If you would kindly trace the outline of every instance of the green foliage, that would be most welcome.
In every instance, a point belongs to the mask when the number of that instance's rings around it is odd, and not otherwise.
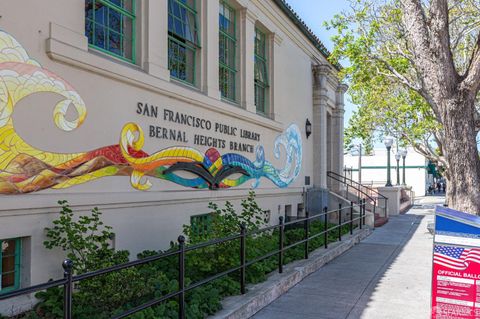
[[[249,231],[256,230],[267,222],[267,215],[258,205],[255,200],[255,192],[250,191],[246,199],[241,201],[241,205],[242,209],[240,213],[237,213],[232,203],[226,200],[225,206],[221,209],[216,203],[210,202],[208,207],[211,209],[212,220],[210,225],[209,232],[205,234],[199,234],[195,232],[191,225],[183,225],[183,233],[187,236],[189,244],[192,244],[212,239],[229,236],[238,233],[240,225],[244,224]]]
[[[244,224],[248,233],[254,232],[268,224],[268,217],[255,201],[255,194],[252,190],[246,199],[241,202],[242,211],[237,213],[231,203],[227,201],[223,208],[214,203],[209,204],[212,216],[212,221],[209,228],[210,232],[205,235],[198,235],[191,225],[184,225],[184,233],[189,237],[188,244],[193,245],[217,238],[226,237],[240,233],[240,225]],[[240,265],[240,247],[238,239],[190,252],[187,259],[187,269],[191,278],[200,280],[218,273]],[[246,236],[247,261],[253,260],[279,249],[279,229],[250,234]],[[247,267],[246,274],[246,283],[258,283],[266,280],[267,275],[278,268],[278,256],[275,255]],[[286,228],[285,235],[285,246],[298,242],[304,238],[303,223]],[[302,259],[304,255],[304,245],[299,245],[286,251],[284,255],[284,263],[286,264],[292,261]],[[222,294],[228,295],[237,294],[239,290],[238,275],[234,274],[226,278],[231,278],[231,285],[222,290]],[[322,232],[325,228],[324,223],[317,220],[310,224],[310,236]],[[312,251],[324,245],[324,235],[317,237],[310,242],[308,250]],[[338,230],[328,233],[328,242],[337,241]],[[341,228],[343,235],[349,231],[348,225]],[[334,227],[332,223],[327,227]]]
[[[79,319],[101,319],[108,318],[132,308],[174,292],[178,290],[178,257],[174,255],[138,266],[114,272],[79,282],[75,287],[73,299],[73,317]],[[127,262],[129,258],[128,251],[114,251],[108,243],[114,235],[110,227],[103,224],[100,211],[94,208],[90,215],[76,217],[66,201],[60,201],[61,209],[60,216],[53,222],[54,227],[47,230],[47,239],[44,245],[50,249],[62,248],[74,262],[76,274]],[[268,223],[268,215],[256,204],[254,192],[250,192],[247,198],[241,202],[241,210],[238,214],[233,206],[229,201],[222,207],[214,203],[209,204],[213,218],[207,234],[200,235],[189,225],[184,226],[184,232],[188,237],[187,245],[195,245],[213,239],[239,234],[241,224],[245,225],[248,232],[257,231]],[[239,265],[240,248],[238,239],[192,251],[186,253],[186,276],[185,281],[187,286]],[[213,314],[221,309],[221,300],[226,296],[240,294],[239,273],[232,273],[219,279],[189,291],[186,295],[186,314],[188,318],[200,319]],[[35,319],[40,318],[54,319],[63,317],[63,288],[53,288],[36,294],[40,301],[31,312],[25,314],[23,318]],[[278,249],[278,229],[253,234],[249,233],[246,238],[247,252],[247,262]],[[129,317],[135,319],[178,318],[178,301],[172,298],[160,304],[137,313]],[[278,267],[278,257],[275,255],[247,267],[246,282],[255,283],[264,281],[267,275]],[[289,245],[303,239],[304,233],[303,224],[299,223],[297,228],[289,226],[285,232],[285,245]],[[284,264],[304,258],[304,246],[301,244],[285,252]],[[310,236],[320,233],[326,228],[321,221],[315,221],[310,224]],[[309,252],[324,245],[322,234],[309,243]],[[136,256],[141,259],[156,255],[163,251],[144,251]],[[328,233],[328,241],[337,241],[338,230]],[[178,245],[172,242],[168,251],[178,251]],[[342,227],[342,233],[348,232],[348,227]]]
[[[83,272],[98,269],[98,263],[106,256],[109,260],[113,255],[113,249],[109,249],[109,241],[114,236],[110,226],[104,225],[100,218],[102,213],[96,207],[91,210],[91,215],[81,215],[76,221],[74,214],[67,201],[57,201],[61,208],[58,219],[53,221],[54,228],[46,228],[46,235],[48,239],[43,243],[47,249],[60,248],[67,253],[67,258],[72,259],[75,272]]]
[[[241,201],[242,210],[238,213],[228,200],[223,208],[219,207],[216,203],[209,203],[212,217],[208,233],[198,235],[194,230],[191,225],[184,225],[183,230],[188,239],[188,244],[192,245],[218,238],[229,236],[240,233],[240,225],[243,224],[248,231],[254,231],[267,224],[267,214],[258,205],[255,200],[255,193],[250,191],[247,198]],[[197,250],[189,253],[187,260],[187,267],[190,271],[189,276],[193,278],[203,279],[204,278],[240,265],[239,252],[240,248],[238,240],[234,240]],[[247,259],[252,259],[276,249],[275,239],[271,239],[271,232],[255,236],[247,236],[246,240],[247,250]],[[253,283],[263,281],[266,274],[275,268],[272,264],[273,258],[265,261],[254,264],[247,269],[246,276],[246,280]],[[222,294],[229,295],[237,293],[240,289],[237,277],[229,277],[230,285],[222,288]]]
[[[353,103],[359,106],[358,110],[353,114],[345,131],[345,144],[348,149],[355,140],[361,140],[368,154],[376,140],[380,141],[385,135],[392,135],[398,138],[401,146],[411,145],[419,152],[435,161],[441,160],[442,153],[441,149],[435,149],[435,145],[440,145],[443,127],[434,114],[430,105],[420,90],[422,82],[412,61],[412,45],[408,41],[406,35],[407,30],[403,24],[401,6],[398,0],[379,2],[368,0],[350,0],[350,11],[339,14],[325,24],[330,29],[334,29],[338,32],[332,39],[335,45],[331,58],[333,60],[346,59],[351,63],[341,71],[341,75],[349,85],[349,93]]]
[[[110,247],[110,242],[114,235],[110,226],[104,225],[101,219],[101,212],[96,208],[92,209],[90,215],[81,215],[76,218],[74,213],[67,201],[59,201],[61,208],[58,219],[53,221],[54,228],[46,228],[46,235],[48,239],[43,244],[48,249],[62,249],[73,262],[73,273],[78,274],[96,270],[127,262],[129,261],[129,251],[116,251]],[[122,307],[131,300],[150,292],[151,288],[145,286],[138,269],[134,268],[128,268],[123,270],[103,275],[90,279],[84,280],[78,283],[74,297],[73,310],[74,318],[109,318],[112,312]],[[35,296],[43,301],[36,306],[36,312],[47,318],[59,318],[63,312],[62,302],[63,291],[59,288],[53,288],[44,292],[40,292]]]
[[[300,241],[304,239],[304,234],[303,223],[299,229],[299,227],[286,230],[285,235],[285,245],[289,245]],[[301,244],[286,251],[284,255],[284,264],[287,264],[291,262],[296,260],[303,259],[304,255],[304,246],[305,245]],[[309,236],[321,233],[325,230],[325,224],[322,222],[317,220],[310,223],[309,232]],[[309,242],[309,253],[319,248],[324,246],[324,236],[323,234],[313,239]],[[328,232],[327,237],[327,243],[338,241],[338,230],[333,230]],[[344,226],[342,229],[342,234],[348,233],[349,228]],[[330,223],[327,226],[328,228],[336,226]]]

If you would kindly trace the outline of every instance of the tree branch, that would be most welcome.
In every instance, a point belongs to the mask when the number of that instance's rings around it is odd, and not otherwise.
[[[444,146],[443,135],[441,131],[437,130],[433,132],[433,135],[436,143],[439,149],[439,156],[442,156],[444,153]]]
[[[391,74],[386,73],[381,71],[377,68],[377,72],[380,74],[398,81],[402,84],[408,88],[413,90],[419,94],[428,102],[438,121],[441,122],[440,114],[435,102],[428,92],[425,90],[423,81],[421,81],[422,85],[417,85],[413,84],[410,80],[400,73],[392,66],[388,62],[384,60],[379,57],[374,56],[373,58],[382,63],[387,70],[391,72]]]
[[[409,30],[410,37],[413,44],[413,49],[415,57],[418,59],[419,56],[424,56],[426,57],[431,56],[430,42],[428,37],[429,31],[427,26],[426,17],[423,8],[418,0],[400,0],[404,8],[403,9],[404,14],[403,17],[406,30]]]
[[[461,84],[461,88],[464,89],[470,90],[476,95],[480,87],[480,33],[477,37],[475,48],[473,50],[464,79]]]
[[[457,31],[456,34],[455,38],[452,42],[451,49],[452,47],[452,51],[455,51],[460,43],[461,40],[467,35],[471,33],[480,27],[480,21],[476,21],[473,23],[465,25],[462,29]]]
[[[417,152],[425,157],[429,160],[438,163],[440,163],[446,167],[448,167],[448,166],[444,158],[440,156],[434,152],[428,142],[428,141],[423,140],[423,144],[421,144],[409,138],[407,134],[403,134],[403,138],[405,138],[410,145],[412,145]]]
[[[459,77],[454,64],[453,57],[450,47],[450,43],[448,13],[448,0],[431,0],[428,22],[421,0],[400,0],[403,6],[403,19],[409,40],[411,41],[415,64],[427,92],[431,95],[433,100],[440,101],[447,95],[452,95],[455,91],[459,82]],[[439,116],[438,110],[434,110],[435,114]]]

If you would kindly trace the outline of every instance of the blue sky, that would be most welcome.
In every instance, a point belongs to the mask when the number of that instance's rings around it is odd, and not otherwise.
[[[314,32],[321,40],[330,51],[333,49],[333,42],[330,40],[331,36],[335,34],[334,30],[327,31],[322,22],[331,20],[335,14],[349,10],[349,2],[345,0],[286,0],[298,14],[301,18]],[[346,95],[345,104],[345,125],[347,125],[352,113],[356,108],[350,101],[350,97]]]

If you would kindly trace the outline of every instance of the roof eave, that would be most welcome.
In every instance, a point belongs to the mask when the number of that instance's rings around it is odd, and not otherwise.
[[[329,60],[331,53],[320,40],[306,24],[303,20],[301,20],[297,13],[293,9],[285,0],[272,0],[290,19],[309,40],[314,46],[327,60],[337,71],[341,71],[342,67],[339,63],[331,63]]]

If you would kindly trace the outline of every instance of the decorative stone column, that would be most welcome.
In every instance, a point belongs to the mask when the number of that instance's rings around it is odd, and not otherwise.
[[[332,112],[332,130],[331,134],[332,142],[331,154],[332,162],[332,171],[340,175],[343,175],[344,157],[343,159],[344,141],[344,95],[349,86],[344,84],[340,84],[336,91],[336,108]],[[333,183],[332,186],[334,191],[342,191],[343,186],[339,183]]]
[[[329,72],[329,66],[325,65],[317,65],[312,67],[313,71],[313,116],[312,127],[314,158],[313,184],[315,188],[326,189],[327,187],[327,104],[328,100],[327,89],[327,75]]]
[[[240,38],[240,45],[245,49],[241,51],[240,58],[241,82],[242,107],[251,112],[256,113],[254,90],[254,47],[255,25],[257,19],[258,19],[254,13],[246,9],[241,9],[240,14],[241,31]]]

